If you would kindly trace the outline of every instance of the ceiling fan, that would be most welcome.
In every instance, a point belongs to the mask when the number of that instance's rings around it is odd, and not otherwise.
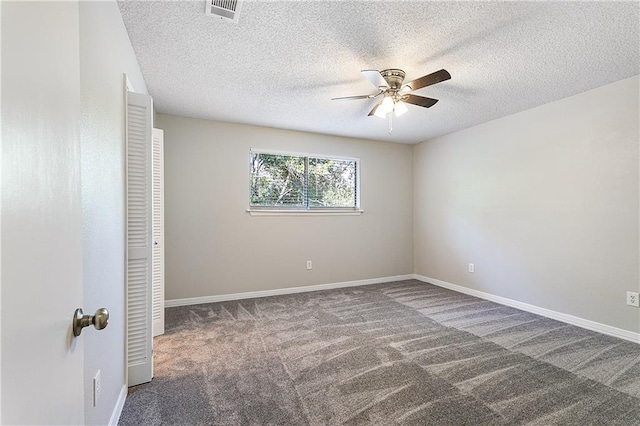
[[[378,89],[378,94],[351,96],[332,98],[332,100],[346,100],[371,99],[383,96],[382,100],[374,106],[368,115],[384,118],[389,114],[389,120],[391,120],[391,112],[395,112],[396,117],[404,114],[408,109],[406,103],[428,108],[432,106],[439,100],[408,93],[450,79],[451,75],[444,69],[432,73],[406,83],[404,83],[405,71],[398,69],[387,69],[382,71],[374,70],[364,70],[360,72]]]

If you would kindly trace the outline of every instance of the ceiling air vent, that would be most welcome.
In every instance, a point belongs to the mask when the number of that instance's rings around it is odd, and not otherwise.
[[[207,0],[206,5],[206,14],[224,20],[231,21],[237,23],[238,19],[239,12],[241,4],[241,0]]]

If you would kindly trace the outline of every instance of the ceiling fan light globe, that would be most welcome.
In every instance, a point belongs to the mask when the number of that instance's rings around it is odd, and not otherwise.
[[[390,96],[386,96],[383,100],[380,106],[381,109],[382,107],[385,111],[385,113],[391,112],[393,110],[394,106],[394,101]]]
[[[379,118],[383,118],[382,119],[386,118],[387,113],[386,109],[383,108],[381,104],[375,111],[373,115]]]
[[[408,109],[405,103],[401,101],[399,101],[395,104],[394,109],[394,110],[396,117],[399,117],[408,111]]]

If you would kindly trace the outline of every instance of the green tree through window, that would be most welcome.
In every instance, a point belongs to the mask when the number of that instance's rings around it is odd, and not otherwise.
[[[270,153],[251,151],[251,181],[250,206],[259,208],[326,209],[356,209],[358,205],[357,181],[358,177],[358,159],[331,158]]]

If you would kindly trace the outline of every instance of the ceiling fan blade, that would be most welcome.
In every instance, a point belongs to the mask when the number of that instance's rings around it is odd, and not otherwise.
[[[383,77],[378,70],[362,70],[361,73],[377,88],[383,87],[385,88],[390,87],[386,81]]]
[[[369,116],[370,116],[374,115],[379,106],[383,103],[381,102],[379,102],[376,106],[375,105],[373,109],[372,109],[368,115]]]
[[[439,101],[436,99],[409,94],[402,96],[402,101],[419,106],[423,107],[428,108],[432,106]]]
[[[404,84],[403,86],[407,87],[408,86],[411,90],[415,90],[435,84],[444,81],[448,80],[452,77],[446,69],[442,69],[435,72],[424,76]]]
[[[383,93],[383,91],[379,89],[379,92],[375,94],[367,95],[357,95],[353,96],[339,97],[333,98],[330,100],[336,100],[340,101],[345,100],[350,100],[367,99],[371,99],[376,97]]]
[[[353,96],[339,97],[333,98],[330,100],[335,101],[349,100],[368,99],[374,97],[374,95],[359,95],[355,96]]]

